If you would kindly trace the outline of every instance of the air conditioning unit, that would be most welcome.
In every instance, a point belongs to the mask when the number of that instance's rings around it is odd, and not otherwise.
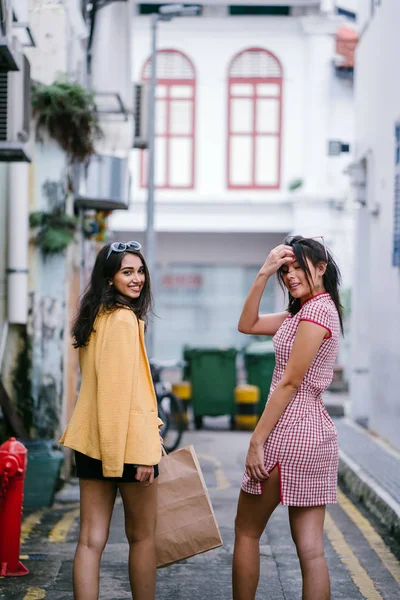
[[[16,51],[14,54],[19,69],[18,71],[0,72],[0,162],[30,162],[26,147],[30,134],[31,104],[31,91],[30,64],[26,57],[20,52]]]
[[[130,200],[130,172],[128,158],[120,158],[116,156],[109,156],[96,154],[91,159],[88,167],[80,166],[76,167],[74,171],[75,207],[78,209],[111,211],[117,209],[128,209]]]
[[[12,4],[11,0],[0,0],[0,72],[17,71],[18,69],[18,65],[15,56],[15,52],[13,48],[12,37]]]
[[[144,149],[148,147],[148,113],[149,91],[149,87],[147,83],[141,83],[139,84],[135,84],[134,89],[134,128],[135,126],[134,135],[134,148]]]

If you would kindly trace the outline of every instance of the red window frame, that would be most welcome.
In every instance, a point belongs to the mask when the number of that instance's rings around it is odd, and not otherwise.
[[[283,73],[282,66],[278,58],[271,52],[265,49],[256,47],[245,49],[234,56],[229,66],[228,75],[228,128],[227,151],[227,183],[228,189],[252,189],[275,190],[280,189],[281,185],[282,128],[282,108],[283,86]],[[272,185],[257,184],[256,179],[256,143],[258,137],[273,137],[278,137],[277,178],[276,183]],[[236,184],[232,183],[231,171],[231,147],[232,139],[236,137],[252,137],[252,175],[250,184]],[[231,76],[236,63],[243,55],[253,53],[261,53],[265,54],[272,58],[275,63],[275,68],[279,72],[279,76],[248,76],[244,75],[236,76]],[[262,99],[278,99],[279,103],[278,118],[278,131],[267,133],[257,131],[256,113],[257,101]],[[251,99],[253,104],[253,116],[252,131],[248,133],[240,133],[232,131],[232,101],[239,98],[246,99]],[[270,96],[266,94],[258,93],[257,88],[261,84],[276,84],[280,87],[278,96]],[[251,84],[253,93],[240,95],[232,92],[232,86],[236,84]]]
[[[172,49],[162,49],[157,52],[157,56],[169,54],[173,57],[179,55],[184,59],[186,68],[179,73],[174,77],[165,77],[162,72],[156,84],[166,86],[166,96],[156,98],[156,112],[158,103],[166,102],[166,131],[162,134],[158,133],[154,134],[156,139],[162,137],[166,139],[165,179],[165,184],[154,186],[158,189],[168,189],[183,190],[194,189],[195,185],[195,149],[196,91],[196,77],[194,65],[187,55],[179,51]],[[171,176],[170,167],[173,160],[171,149],[171,140],[182,138],[191,139],[191,145],[190,158],[191,162],[190,169],[190,183],[187,185],[172,185],[170,181]],[[191,129],[189,133],[171,133],[171,105],[175,100],[181,102],[188,101],[191,105]],[[171,88],[181,85],[192,88],[190,97],[175,98],[171,96]],[[144,151],[141,152],[140,179],[140,184],[143,189],[147,187],[147,170]],[[149,57],[143,66],[141,80],[145,82],[151,78],[147,75],[152,58]],[[160,74],[159,60],[157,63],[157,70]],[[160,159],[156,156],[156,161]]]

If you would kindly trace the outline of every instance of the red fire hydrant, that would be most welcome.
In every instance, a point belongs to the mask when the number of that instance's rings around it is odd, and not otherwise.
[[[23,503],[24,481],[27,464],[27,450],[24,445],[12,437],[0,447],[0,576],[21,576],[29,573],[27,568],[19,561],[20,547],[21,525]]]

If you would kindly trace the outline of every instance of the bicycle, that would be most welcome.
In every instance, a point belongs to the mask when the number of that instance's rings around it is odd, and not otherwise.
[[[157,400],[159,416],[164,424],[160,431],[167,452],[171,452],[177,448],[180,444],[185,426],[185,424],[182,401],[172,392],[171,384],[162,380],[161,375],[162,371],[166,368],[180,366],[175,362],[160,362],[151,360],[150,365],[151,373]]]

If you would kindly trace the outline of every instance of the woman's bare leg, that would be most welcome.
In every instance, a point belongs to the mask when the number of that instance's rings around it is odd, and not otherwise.
[[[233,560],[233,600],[254,600],[259,580],[260,562],[259,541],[270,517],[280,501],[280,482],[279,471],[277,467],[270,473],[270,478],[263,483],[263,491],[261,495],[256,495],[240,492],[235,528],[235,544]]]
[[[157,499],[157,479],[148,487],[141,483],[126,483],[118,485],[124,505],[126,533],[130,548],[129,555],[129,573],[132,595],[135,600],[154,600],[156,588],[156,569],[155,536]]]
[[[108,539],[109,529],[117,488],[115,483],[97,480],[80,479],[80,532],[78,544],[75,555],[73,569],[74,600],[98,600],[99,592],[100,563],[102,554]]]
[[[323,539],[323,529],[325,514],[325,506],[317,506],[313,507],[289,507],[289,513],[292,536],[295,543],[300,562],[303,580],[303,600],[330,600],[330,587],[329,574],[324,552]]]

